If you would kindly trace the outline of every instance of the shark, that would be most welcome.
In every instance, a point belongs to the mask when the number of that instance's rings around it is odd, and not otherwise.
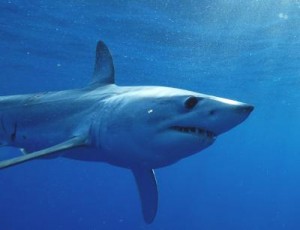
[[[93,77],[88,85],[79,89],[21,95],[0,96],[0,147],[11,146],[20,149],[19,155],[0,161],[0,169],[2,169],[35,159],[51,159],[59,156],[84,161],[104,162],[131,170],[135,179],[141,202],[141,208],[145,222],[149,224],[154,221],[158,208],[158,188],[154,170],[163,167],[176,163],[182,159],[202,151],[214,143],[218,136],[226,132],[244,121],[254,109],[253,105],[232,100],[182,89],[160,86],[119,86],[115,84],[115,73],[112,55],[103,41],[98,41],[96,49],[96,56]]]

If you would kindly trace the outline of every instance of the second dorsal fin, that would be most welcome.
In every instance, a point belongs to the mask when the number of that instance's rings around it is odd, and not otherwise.
[[[114,67],[112,57],[110,52],[106,45],[101,41],[100,40],[97,44],[96,50],[96,54],[94,70],[93,78],[91,84],[91,85],[95,86],[99,86],[109,84],[113,84],[115,83],[114,78]]]

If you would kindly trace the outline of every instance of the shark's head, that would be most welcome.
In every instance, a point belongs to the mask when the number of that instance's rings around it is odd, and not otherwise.
[[[108,117],[106,117],[101,129],[103,133],[98,135],[106,138],[100,138],[100,144],[106,151],[107,161],[111,161],[115,164],[128,164],[128,167],[132,167],[132,164],[142,164],[152,168],[161,167],[175,162],[183,158],[196,153],[210,146],[216,139],[221,134],[229,130],[245,120],[253,109],[253,106],[235,101],[227,99],[206,95],[184,90],[162,87],[128,87],[125,92],[112,97],[107,100],[109,107],[106,107]],[[118,155],[118,159],[114,157]]]
[[[254,107],[244,103],[185,90],[166,87],[119,87],[115,85],[114,74],[114,68],[111,54],[105,44],[100,41],[97,46],[96,51],[96,57],[94,75],[90,87],[96,91],[91,92],[96,95],[100,94],[105,99],[101,101],[99,113],[94,122],[91,129],[91,135],[92,145],[95,145],[101,151],[100,155],[104,161],[124,167],[133,168],[138,165],[140,165],[150,168],[157,168],[171,164],[183,158],[196,153],[210,146],[216,139],[221,134],[229,130],[245,120]]]

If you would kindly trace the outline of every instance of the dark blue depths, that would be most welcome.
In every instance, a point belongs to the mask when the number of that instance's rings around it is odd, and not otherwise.
[[[129,171],[102,163],[87,163],[58,158],[53,160],[37,160],[0,172],[0,230],[32,229],[147,229],[163,230],[172,229],[208,230],[219,229],[237,230],[300,229],[300,149],[298,135],[300,128],[300,51],[300,2],[296,0],[238,1],[82,1],[77,0],[61,1],[11,1],[0,1],[0,69],[0,95],[18,94],[81,87],[88,83],[91,76],[94,60],[94,48],[98,39],[104,40],[110,48],[115,62],[117,83],[121,85],[161,85],[177,87],[244,101],[255,105],[256,109],[245,123],[218,138],[217,142],[209,149],[169,167],[157,170],[160,195],[158,216],[152,226],[143,223],[138,196],[132,175]],[[13,154],[14,150],[3,147],[0,151],[1,157]]]

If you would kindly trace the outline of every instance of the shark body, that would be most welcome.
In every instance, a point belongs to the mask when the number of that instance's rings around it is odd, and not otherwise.
[[[40,157],[51,158],[52,154],[58,153],[64,157],[85,161],[99,161],[130,169],[136,180],[141,200],[144,219],[148,224],[154,220],[157,211],[158,201],[158,192],[154,169],[169,165],[198,152],[213,144],[218,136],[244,121],[253,110],[253,106],[244,103],[176,88],[151,86],[120,87],[115,84],[114,77],[114,69],[112,57],[106,45],[100,41],[97,46],[94,74],[91,84],[84,88],[80,89],[25,95],[4,96],[0,97],[0,146],[12,146],[22,150],[22,155],[0,162],[0,168],[4,168]]]

